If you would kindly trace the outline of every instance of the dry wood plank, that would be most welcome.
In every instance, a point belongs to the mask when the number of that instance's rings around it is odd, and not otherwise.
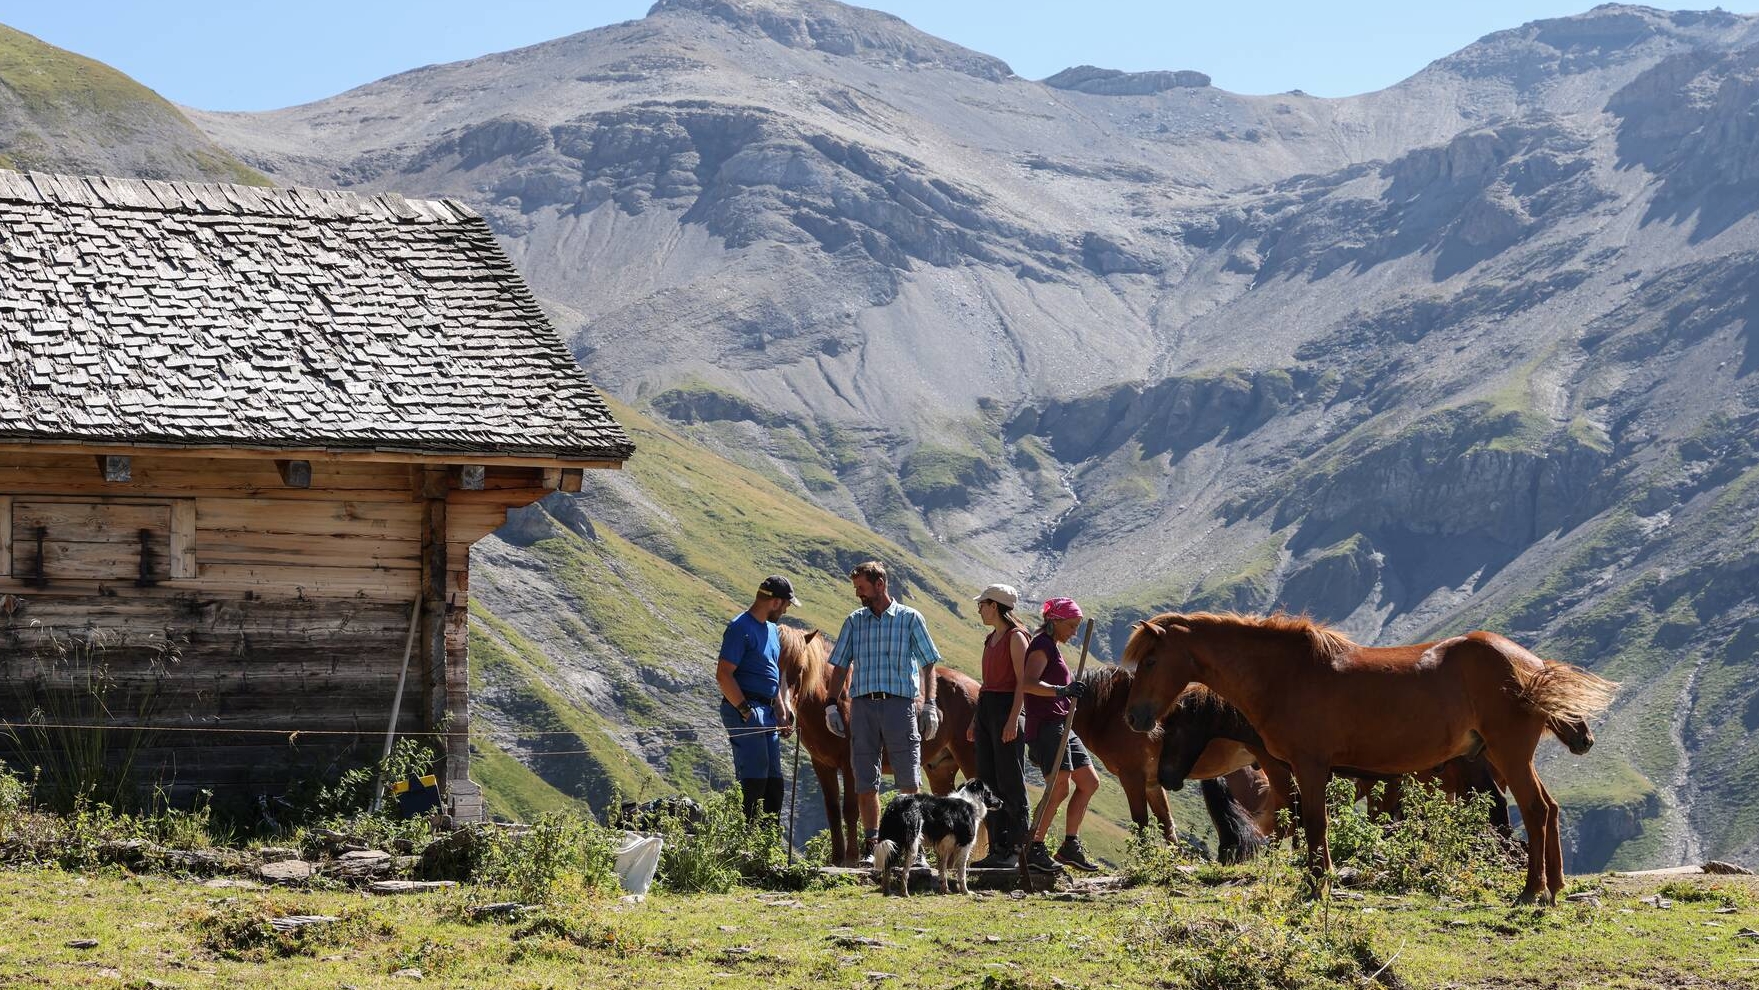
[[[65,580],[100,580],[131,582],[140,577],[140,547],[138,542],[131,543],[119,542],[92,543],[46,540],[43,544],[43,567],[46,578],[52,585]],[[168,578],[169,537],[161,534],[148,542],[150,551],[149,574],[155,579],[162,580]]]
[[[183,499],[172,503],[169,555],[169,577],[175,579],[194,578],[197,574],[197,503],[192,499]]]
[[[309,563],[315,566],[364,566],[415,567],[419,560],[419,542],[415,540],[372,536],[335,536],[327,534],[299,534],[267,533],[250,530],[210,530],[205,532],[217,537],[203,557],[219,562],[255,561],[295,565]]]
[[[196,499],[199,528],[206,539],[210,533],[220,538],[247,532],[268,534],[329,536],[342,538],[363,536],[381,539],[402,539],[417,543],[420,537],[421,509],[418,503],[408,499],[396,502],[361,501],[352,499],[306,500],[211,498]]]
[[[12,528],[11,518],[12,496],[8,495],[0,495],[0,576],[10,575],[12,546],[11,538]]]
[[[58,502],[18,499],[13,506],[14,541],[33,539],[35,527],[48,529],[48,539],[58,543],[77,542],[135,542],[140,529],[149,529],[168,537],[171,521],[171,507],[168,502],[150,503],[112,501]]]
[[[299,596],[349,597],[356,594],[381,595],[413,594],[419,589],[419,569],[332,567],[292,567],[284,565],[218,564],[203,559],[198,568],[201,587],[206,590],[210,585],[264,591],[273,589]]]
[[[466,462],[501,466],[554,467],[568,469],[620,469],[623,461],[597,456],[565,457],[533,455],[495,455],[466,451],[439,453],[392,450],[340,450],[222,445],[211,446],[138,444],[126,445],[11,442],[0,445],[0,454],[15,450],[92,455],[110,453],[138,455],[147,452],[181,452],[196,456],[224,459],[298,458],[313,461],[314,472],[321,461],[437,465],[441,466]]]

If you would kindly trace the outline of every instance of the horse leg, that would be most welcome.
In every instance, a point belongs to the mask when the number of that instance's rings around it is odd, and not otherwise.
[[[1132,822],[1139,830],[1148,826],[1148,811],[1146,789],[1140,780],[1120,778],[1120,785],[1125,793]]]
[[[831,839],[831,865],[842,865],[844,848],[842,822],[839,814],[840,800],[838,781],[838,770],[836,766],[814,762],[812,766],[820,785],[821,793],[827,816],[827,824]]]
[[[1528,835],[1528,855],[1526,883],[1515,904],[1551,903],[1552,897],[1546,886],[1546,860],[1550,842],[1549,829],[1551,814],[1544,792],[1529,755],[1525,760],[1506,751],[1487,747],[1487,754],[1507,782],[1520,809]]]
[[[1295,779],[1301,795],[1300,810],[1303,830],[1308,848],[1308,873],[1312,896],[1323,897],[1327,892],[1331,867],[1327,834],[1326,786],[1330,776],[1330,768],[1319,763],[1305,763],[1295,768]]]
[[[842,819],[844,823],[845,844],[843,853],[845,865],[854,865],[859,861],[863,853],[860,847],[863,837],[859,821],[859,805],[856,791],[852,763],[841,767],[842,781]]]
[[[1291,837],[1297,810],[1294,795],[1294,786],[1291,774],[1286,765],[1273,759],[1267,759],[1259,765],[1265,774],[1271,797],[1271,804],[1268,809],[1268,823],[1260,830],[1275,842]],[[1290,810],[1290,821],[1286,829],[1280,822],[1280,812],[1285,809]]]
[[[1170,846],[1177,840],[1176,830],[1165,791],[1154,780],[1145,780],[1144,785],[1148,806],[1160,824],[1163,837]]]
[[[1546,865],[1547,885],[1553,904],[1564,887],[1559,805],[1540,781],[1539,791],[1547,809],[1547,834]]]

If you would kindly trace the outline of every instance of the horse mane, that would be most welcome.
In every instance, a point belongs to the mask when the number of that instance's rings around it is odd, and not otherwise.
[[[1133,674],[1130,669],[1116,665],[1105,665],[1092,668],[1084,672],[1080,680],[1088,686],[1088,692],[1076,708],[1078,716],[1096,720],[1093,724],[1104,725],[1114,723],[1122,724],[1129,697]],[[1148,736],[1158,737],[1162,728],[1157,724]]]
[[[830,645],[823,634],[812,636],[808,643],[808,633],[786,625],[778,627],[780,648],[779,663],[784,679],[797,697],[812,698],[821,696],[826,688],[827,673],[826,668]]]
[[[1193,628],[1226,629],[1267,632],[1304,639],[1315,658],[1329,664],[1335,664],[1361,647],[1343,633],[1305,615],[1295,615],[1279,611],[1268,615],[1251,615],[1234,612],[1163,613],[1148,620],[1156,625],[1183,624]]]

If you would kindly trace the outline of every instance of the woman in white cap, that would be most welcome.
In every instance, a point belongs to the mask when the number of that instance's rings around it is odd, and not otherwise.
[[[979,616],[990,629],[983,649],[981,691],[976,712],[966,734],[976,745],[977,775],[1002,799],[1002,811],[986,816],[990,842],[988,855],[972,865],[979,868],[1014,868],[1017,864],[1017,851],[1030,825],[1025,776],[1025,734],[1021,723],[1025,696],[1025,663],[1030,637],[1024,625],[1012,614],[1018,599],[1016,589],[1004,584],[991,584],[977,598]]]

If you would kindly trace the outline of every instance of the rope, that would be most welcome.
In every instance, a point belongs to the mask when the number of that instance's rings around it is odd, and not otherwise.
[[[15,722],[0,720],[0,733],[18,729],[101,730],[240,735],[266,735],[296,737],[301,736],[365,736],[378,734],[375,729],[276,729],[112,723],[73,723]],[[529,738],[552,736],[583,736],[590,733],[570,730],[532,730],[507,733],[492,733],[498,737]],[[637,734],[644,733],[666,735],[695,735],[714,731],[708,728],[643,728],[634,730]],[[778,732],[778,727],[763,727],[728,729],[720,727],[732,737]],[[418,735],[461,735],[459,731],[421,730]]]

